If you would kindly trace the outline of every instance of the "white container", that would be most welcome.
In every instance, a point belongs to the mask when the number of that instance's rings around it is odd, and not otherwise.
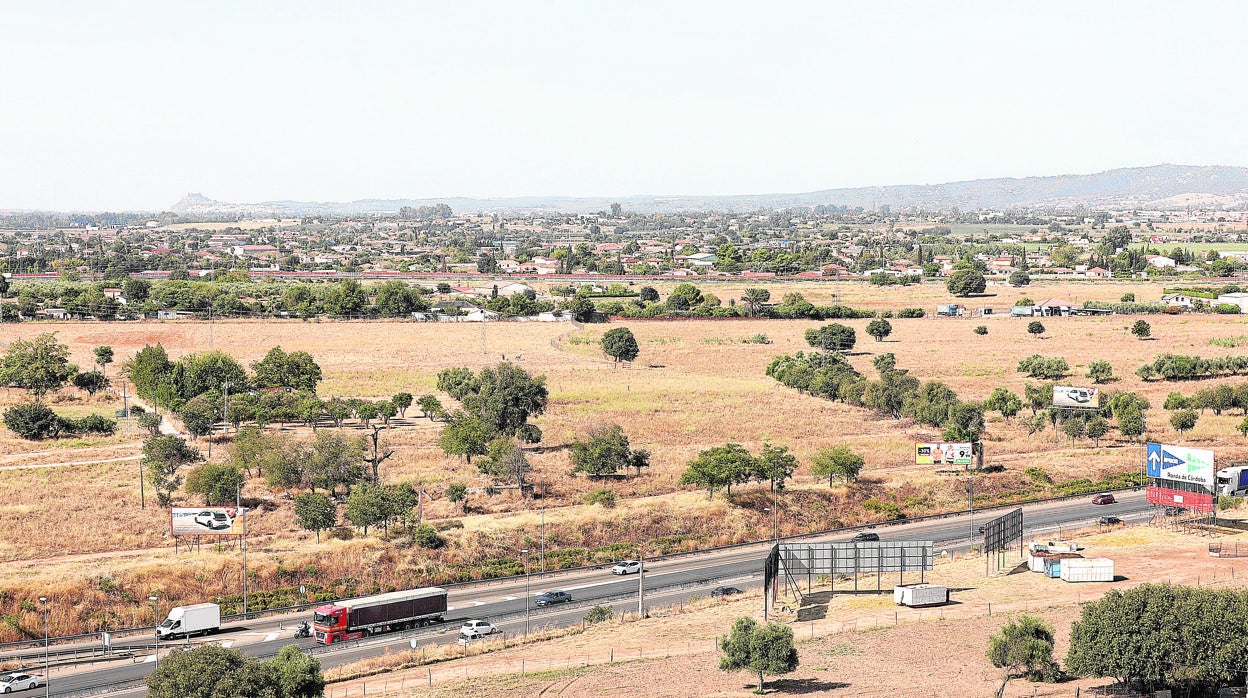
[[[1073,558],[1063,560],[1060,569],[1060,579],[1069,582],[1112,582],[1114,578],[1114,569],[1113,560],[1108,558],[1095,558],[1085,559]]]
[[[1044,563],[1046,556],[1042,554],[1033,554],[1028,556],[1028,569],[1033,572],[1040,573],[1044,573]]]
[[[894,603],[909,607],[920,607],[942,605],[949,602],[949,589],[945,586],[929,584],[914,584],[910,585],[900,585],[894,587]]]

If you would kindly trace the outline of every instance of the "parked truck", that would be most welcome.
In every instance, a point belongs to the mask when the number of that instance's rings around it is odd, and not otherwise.
[[[440,588],[430,587],[411,590],[394,592],[332,603],[316,608],[313,615],[313,626],[316,642],[327,645],[348,640],[358,639],[370,635],[442,622],[447,609],[447,590]]]
[[[213,603],[203,603],[194,605],[175,607],[171,609],[167,617],[156,629],[156,635],[161,639],[172,639],[178,637],[188,637],[198,634],[209,634],[220,630],[220,607]]]
[[[1219,470],[1216,474],[1216,493],[1223,496],[1243,496],[1248,495],[1248,465],[1230,467]]]

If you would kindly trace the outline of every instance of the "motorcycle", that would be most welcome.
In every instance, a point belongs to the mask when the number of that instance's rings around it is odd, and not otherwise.
[[[310,638],[312,635],[310,624],[306,622],[302,622],[297,628],[294,634],[294,638]]]

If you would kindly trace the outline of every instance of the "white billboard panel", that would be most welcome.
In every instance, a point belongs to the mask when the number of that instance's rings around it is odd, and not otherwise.
[[[1079,408],[1100,408],[1100,388],[1086,388],[1070,386],[1053,386],[1053,400],[1052,405],[1056,407]]]
[[[1177,482],[1183,482],[1202,485],[1212,490],[1215,482],[1216,470],[1214,464],[1214,455],[1212,451],[1165,444],[1148,443],[1146,454],[1146,473],[1148,477]]]
[[[972,465],[974,461],[973,444],[965,442],[963,443],[916,443],[916,465],[942,464],[951,465]]]
[[[242,535],[243,531],[242,520],[236,507],[172,507],[171,512],[171,534],[176,535]]]

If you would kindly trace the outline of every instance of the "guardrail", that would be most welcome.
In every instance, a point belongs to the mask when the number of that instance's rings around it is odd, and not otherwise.
[[[740,549],[777,542],[795,541],[824,536],[856,532],[884,526],[895,526],[943,519],[1010,508],[1066,501],[1088,496],[1085,493],[998,504],[972,510],[962,510],[831,529],[724,545],[690,551],[682,551],[646,558],[650,563]],[[272,608],[240,614],[222,615],[222,621],[242,621],[309,610],[331,601],[318,601],[284,607]],[[506,583],[539,577],[542,573],[532,572],[525,574],[439,585],[448,589],[466,589]],[[610,562],[592,564],[546,571],[546,573],[567,573],[599,569],[614,564],[614,559]],[[0,651],[44,645],[41,638],[0,644]],[[155,625],[105,631],[115,637],[155,631]],[[99,639],[98,632],[49,638],[51,642],[62,643],[88,639]],[[1112,492],[1124,492],[1137,490],[1141,487],[1130,486],[1097,491]]]

